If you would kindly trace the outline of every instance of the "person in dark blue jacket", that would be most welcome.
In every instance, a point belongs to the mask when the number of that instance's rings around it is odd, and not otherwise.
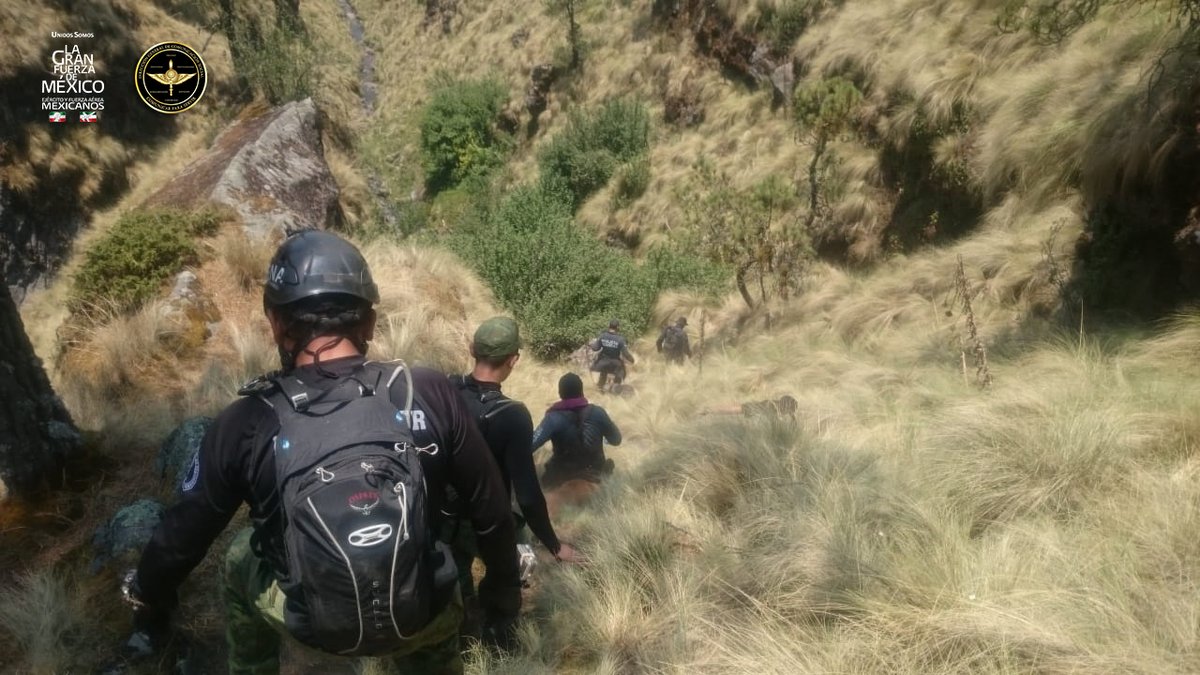
[[[605,457],[603,444],[620,445],[622,439],[620,431],[603,408],[590,403],[583,395],[583,380],[574,373],[567,373],[560,378],[558,385],[560,400],[552,405],[535,431],[532,444],[534,452],[547,442],[551,442],[553,455],[547,463],[541,481],[543,488],[549,491],[567,481],[580,479],[598,483],[602,476],[612,472],[613,462]]]
[[[626,363],[633,364],[636,360],[628,348],[628,341],[620,332],[620,321],[614,318],[609,324],[609,328],[588,344],[591,350],[598,353],[591,367],[592,371],[599,373],[598,387],[600,392],[619,393],[626,375]],[[610,389],[607,381],[611,375],[612,384]]]

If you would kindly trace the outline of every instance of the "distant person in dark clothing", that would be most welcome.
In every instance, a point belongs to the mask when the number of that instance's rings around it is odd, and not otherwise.
[[[560,400],[551,406],[533,434],[533,451],[537,450],[549,440],[552,445],[552,456],[546,465],[541,484],[549,491],[569,480],[599,482],[602,476],[612,472],[613,462],[606,459],[603,446],[605,440],[612,445],[620,445],[622,439],[620,431],[603,408],[589,403],[583,395],[583,383],[580,377],[572,372],[560,377],[558,385]]]
[[[656,342],[656,350],[665,356],[668,362],[682,364],[684,359],[692,357],[688,335],[686,331],[687,321],[686,317],[679,317],[674,324],[665,327]]]
[[[451,376],[451,382],[457,389],[492,452],[510,497],[514,494],[525,521],[533,533],[560,562],[578,562],[581,558],[572,546],[559,541],[551,523],[533,460],[532,442],[533,428],[530,413],[524,404],[502,394],[501,385],[512,373],[520,357],[521,340],[517,323],[509,317],[496,317],[481,323],[474,335],[470,351],[476,363],[470,374]],[[453,516],[451,526],[451,542],[459,572],[464,598],[471,598],[476,595],[470,570],[476,554],[473,530],[459,517]],[[452,512],[458,506],[455,501],[448,510]]]
[[[627,339],[619,332],[620,325],[619,320],[613,319],[606,330],[590,343],[591,350],[599,353],[592,365],[591,370],[599,373],[598,389],[602,392],[608,391],[607,386],[609,376],[613,377],[613,389],[618,388],[623,383],[626,373],[625,361],[631,364],[635,363],[635,359],[629,351]]]

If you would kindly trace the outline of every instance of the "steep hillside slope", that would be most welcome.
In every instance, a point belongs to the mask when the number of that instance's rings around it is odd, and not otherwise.
[[[430,0],[426,3],[350,0],[365,29],[365,45],[355,44],[342,2],[303,2],[309,48],[297,80],[288,60],[263,62],[273,90],[214,97],[223,117],[192,120],[131,167],[129,185],[77,243],[75,263],[22,310],[41,354],[52,358],[78,258],[200,152],[228,118],[311,93],[326,117],[326,150],[348,220],[382,283],[382,317],[372,354],[452,370],[464,369],[466,338],[481,319],[509,308],[448,247],[487,196],[537,182],[540,154],[583,113],[617,96],[640,100],[650,112],[649,180],[644,193],[625,201],[614,178],[565,217],[590,237],[642,259],[657,243],[694,252],[707,196],[696,163],[727,176],[732,192],[783,186],[787,209],[772,222],[811,223],[803,235],[815,254],[791,288],[752,311],[737,292],[672,291],[659,296],[649,324],[687,315],[698,357],[686,366],[666,366],[653,353],[653,334],[635,336],[630,397],[597,397],[625,432],[614,477],[591,502],[561,507],[555,524],[592,559],[587,567],[543,566],[513,655],[471,652],[470,672],[942,673],[1109,672],[1182,673],[1200,670],[1200,463],[1200,410],[1194,406],[1200,318],[1190,310],[1165,323],[1109,322],[1114,309],[1161,316],[1191,297],[1185,236],[1194,197],[1194,90],[1174,4],[1114,2],[1056,41],[998,22],[1009,3],[998,0],[581,1],[583,68],[567,70],[567,21],[543,3]],[[213,413],[233,399],[239,381],[275,366],[256,286],[272,243],[249,241],[231,220],[198,239],[194,273],[222,320],[208,339],[182,335],[164,319],[162,298],[101,321],[53,376],[92,447],[83,484],[38,508],[0,512],[0,652],[14,655],[5,672],[59,672],[95,664],[111,654],[127,627],[112,573],[86,576],[91,532],[135,493],[169,498],[173,486],[149,467],[159,442],[184,417]],[[437,72],[498,81],[506,95],[494,124],[508,139],[487,185],[427,192],[419,127]],[[186,586],[180,624],[200,648],[200,666],[219,670],[224,647],[216,584],[224,538]],[[801,93],[835,83],[851,102],[824,143],[797,121],[795,98],[774,95],[770,75],[791,63]],[[555,400],[555,380],[573,365],[526,354],[505,390],[539,414]],[[724,418],[715,409],[788,394],[800,402],[795,420]],[[536,65],[557,67],[545,110],[531,128],[526,95]],[[335,672],[344,665],[295,650],[286,662],[291,672]],[[409,233],[387,226],[385,211],[413,206],[430,216]],[[270,26],[273,9],[266,2],[238,6],[260,26]],[[235,76],[227,40],[218,34],[210,47]],[[193,33],[219,9],[203,3],[191,11]],[[30,630],[30,616],[62,618],[55,630]],[[378,107],[361,105],[374,83]],[[375,55],[367,81],[363,47]]]

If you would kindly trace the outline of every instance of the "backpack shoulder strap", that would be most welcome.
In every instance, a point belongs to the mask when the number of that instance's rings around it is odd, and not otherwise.
[[[479,399],[482,405],[479,416],[481,422],[490,420],[502,411],[519,403],[503,394],[502,392],[494,390],[490,390],[481,392]]]
[[[575,410],[574,414],[576,425],[582,441],[582,437],[585,423],[590,415],[591,408],[590,404],[586,406]]]
[[[249,380],[242,385],[237,392],[239,396],[247,396],[263,398],[273,393],[277,387],[275,380],[281,375],[280,371],[272,371],[258,376]]]

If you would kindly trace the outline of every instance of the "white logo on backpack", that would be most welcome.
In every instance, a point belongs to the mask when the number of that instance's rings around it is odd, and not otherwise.
[[[347,539],[350,545],[357,547],[368,547],[377,545],[386,541],[391,537],[393,530],[391,525],[384,523],[361,528],[349,534]]]

